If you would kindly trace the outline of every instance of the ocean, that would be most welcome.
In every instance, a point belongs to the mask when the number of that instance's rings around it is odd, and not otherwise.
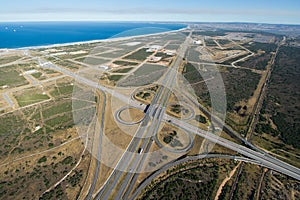
[[[0,48],[16,48],[38,46],[76,42],[80,42],[94,40],[106,39],[114,37],[120,37],[137,35],[162,32],[181,29],[187,26],[183,24],[161,23],[146,23],[124,22],[5,22],[7,23],[2,22],[0,25]]]

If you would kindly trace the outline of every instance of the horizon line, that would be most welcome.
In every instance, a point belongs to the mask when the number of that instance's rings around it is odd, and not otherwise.
[[[239,23],[244,24],[256,24],[275,25],[283,25],[300,26],[300,22],[299,24],[293,23],[277,23],[261,22],[257,22],[237,21],[167,21],[161,20],[163,21],[157,20],[143,21],[121,20],[96,20],[90,19],[92,20],[10,20],[4,21],[0,20],[0,24],[3,23],[9,23],[13,22],[16,23],[21,22],[19,23],[34,22],[118,22],[137,23],[210,23],[215,24],[219,23],[228,24],[235,24]]]

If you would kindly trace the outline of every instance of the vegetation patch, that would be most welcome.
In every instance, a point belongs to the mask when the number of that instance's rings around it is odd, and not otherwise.
[[[238,62],[237,65],[244,67],[251,68],[259,70],[265,70],[269,61],[270,61],[272,55],[267,53],[262,53],[264,54],[257,55],[253,57],[248,58],[247,60]]]
[[[195,31],[194,30],[193,35],[199,35],[212,36],[210,37],[217,36],[225,36],[226,34],[226,32],[222,30],[219,30],[215,31]]]
[[[231,43],[231,41],[226,39],[219,39],[217,40],[220,45],[226,45]]]
[[[64,96],[68,96],[68,95],[72,94],[74,86],[72,84],[68,83],[57,83],[55,87],[50,91],[50,95],[54,97]]]
[[[276,50],[277,46],[275,43],[264,43],[256,42],[253,42],[249,43],[245,45],[244,46],[248,49],[253,52],[258,52],[260,50],[264,51],[266,53],[274,52]]]
[[[44,156],[38,160],[38,163],[42,163],[47,161],[47,158],[48,157]]]
[[[299,66],[300,54],[300,49],[293,47],[281,47],[277,56],[276,59],[274,68],[272,72],[270,81],[266,97],[264,101],[263,106],[261,113],[270,116],[270,120],[276,125],[277,129],[280,133],[278,137],[285,142],[284,143],[292,145],[295,147],[300,148],[300,135],[298,134],[300,131],[300,122],[299,124],[300,108],[299,110],[300,104],[299,100],[300,98],[300,87],[299,83],[300,77],[300,70]],[[267,123],[262,127],[266,127],[261,131],[271,131],[267,133],[276,136],[277,132],[273,130],[269,130]],[[262,128],[261,125],[266,122],[261,121],[257,128],[258,132]]]
[[[138,64],[139,63],[126,61],[117,60],[117,61],[112,62],[117,65],[126,66],[134,66]]]
[[[195,120],[201,123],[206,124],[207,122],[207,120],[205,116],[201,115],[196,115],[195,118]]]
[[[101,65],[107,62],[109,62],[109,60],[101,59],[103,58],[89,57],[85,57],[77,59],[76,58],[77,61],[85,63],[91,65]]]
[[[120,87],[121,86],[125,86],[123,87],[130,86],[138,86],[147,85],[152,83],[155,81],[156,81],[163,75],[167,68],[165,66],[152,64],[145,64],[140,67],[132,74],[125,79],[123,79],[118,83]]]
[[[217,46],[217,45],[213,39],[209,38],[207,39],[205,39],[206,46]]]
[[[6,67],[1,67],[0,70],[0,86],[2,86],[6,85],[10,87],[17,87],[19,86],[29,84],[23,76],[20,76],[20,74],[16,69],[17,66],[8,66]]]
[[[123,69],[118,69],[113,71],[113,73],[127,73],[133,69],[134,68],[121,68]]]
[[[16,56],[3,56],[5,57],[1,56],[0,61],[1,64],[5,64],[10,63],[16,61],[22,57]]]
[[[122,75],[112,75],[108,76],[108,79],[111,81],[117,82],[118,81],[124,76]]]
[[[42,114],[43,112],[43,117],[47,119],[55,115],[61,114],[62,113],[71,112],[72,110],[72,103],[71,101],[67,101],[65,102],[60,102],[56,103],[56,102],[53,103],[54,105],[44,110],[43,110]]]
[[[144,61],[144,60],[153,53],[149,52],[146,52],[147,48],[143,48],[141,49],[140,49],[137,51],[125,57],[125,59],[136,60],[140,61]]]
[[[144,190],[142,194],[138,199],[142,200],[147,199],[180,199],[184,200],[197,199],[214,199],[217,190],[221,180],[226,176],[226,171],[232,167],[223,161],[207,160],[202,160],[200,161],[192,161],[189,163],[184,163],[174,167],[170,169],[163,175],[151,182],[151,184]]]
[[[23,92],[19,93],[15,95],[14,95],[16,99],[18,102],[19,106],[23,107],[24,106],[30,105],[36,103],[46,100],[50,99],[48,95],[41,90],[33,89],[28,89],[30,90],[26,90]]]

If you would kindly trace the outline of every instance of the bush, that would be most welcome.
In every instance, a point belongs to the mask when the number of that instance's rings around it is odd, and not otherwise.
[[[42,163],[47,161],[47,158],[48,157],[44,156],[38,160],[38,163]]]
[[[196,115],[195,118],[195,120],[201,123],[206,124],[207,122],[207,121],[206,117],[205,117],[201,115]]]

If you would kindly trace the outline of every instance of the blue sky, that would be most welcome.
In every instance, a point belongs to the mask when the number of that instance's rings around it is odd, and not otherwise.
[[[34,0],[7,0],[0,3],[0,21],[88,21],[180,21],[218,22],[252,22],[273,23],[300,24],[300,0],[246,0],[248,1],[241,0],[237,1],[229,0],[208,0],[204,1],[200,0],[112,0],[52,0],[48,1]]]

